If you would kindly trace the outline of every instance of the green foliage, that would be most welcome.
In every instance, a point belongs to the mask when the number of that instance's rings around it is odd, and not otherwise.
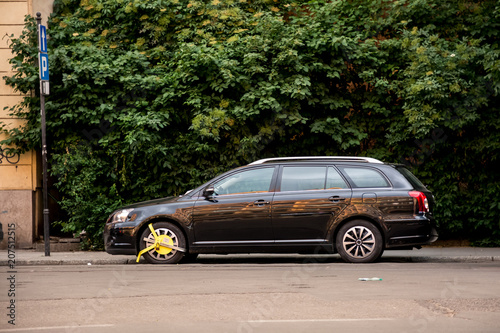
[[[496,1],[396,1],[386,0],[356,1],[320,1],[220,0],[204,1],[172,0],[56,0],[49,22],[49,53],[51,73],[51,94],[46,103],[50,153],[50,169],[62,197],[61,206],[69,213],[69,221],[61,221],[67,231],[86,230],[93,246],[99,246],[103,222],[112,210],[124,203],[181,193],[230,168],[264,157],[299,155],[368,155],[413,166],[416,174],[430,186],[437,198],[437,217],[444,237],[465,237],[496,245],[500,239],[498,194],[500,185],[498,162],[499,141],[498,94],[500,90],[499,29],[500,11]],[[10,110],[28,121],[22,129],[1,128],[11,136],[0,144],[15,144],[22,150],[40,147],[37,91],[36,44],[34,20],[28,17],[24,34],[11,42],[14,53],[11,63],[18,74],[5,78],[10,85],[27,94],[24,103]],[[24,105],[30,112],[21,112]]]

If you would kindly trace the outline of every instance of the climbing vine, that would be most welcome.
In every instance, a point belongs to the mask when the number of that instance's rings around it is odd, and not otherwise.
[[[500,206],[498,93],[500,89],[498,36],[500,17],[497,1],[322,1],[232,0],[195,1],[183,0],[56,0],[48,25],[51,89],[46,105],[50,148],[50,171],[62,196],[61,205],[68,213],[68,219],[61,222],[67,232],[86,230],[92,243],[98,247],[106,215],[121,204],[181,193],[228,169],[263,157],[303,155],[367,155],[391,162],[407,164],[433,190],[437,200],[436,215],[443,237],[467,237],[483,245],[498,245]],[[1,127],[10,136],[1,144],[17,145],[19,151],[40,147],[38,111],[35,26],[32,18],[27,19],[24,35],[12,41],[14,75],[6,78],[7,83],[27,95],[23,102],[9,111],[27,121],[22,128]]]

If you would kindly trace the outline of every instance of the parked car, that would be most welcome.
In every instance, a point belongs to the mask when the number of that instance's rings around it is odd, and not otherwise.
[[[106,251],[111,254],[141,254],[150,263],[176,264],[184,258],[192,259],[201,253],[317,253],[323,251],[339,254],[345,262],[360,263],[372,262],[380,258],[385,249],[409,249],[433,242],[438,238],[432,213],[435,201],[431,192],[403,165],[387,164],[373,158],[359,157],[283,157],[259,160],[221,175],[179,197],[171,197],[138,203],[121,208],[110,215],[104,228],[104,240]]]

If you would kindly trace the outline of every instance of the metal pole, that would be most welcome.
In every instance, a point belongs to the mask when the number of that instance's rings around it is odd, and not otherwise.
[[[42,158],[43,180],[43,212],[44,230],[44,234],[45,256],[50,256],[50,230],[48,202],[48,191],[47,158],[46,128],[45,105],[45,97],[42,91],[42,80],[40,80],[40,99],[41,107],[40,111],[41,115],[42,146]],[[41,12],[36,12],[37,30],[39,36],[41,20]]]

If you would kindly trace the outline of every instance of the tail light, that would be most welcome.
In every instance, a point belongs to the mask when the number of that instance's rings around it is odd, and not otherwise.
[[[411,197],[416,198],[416,201],[415,212],[421,213],[425,213],[429,212],[429,207],[428,200],[426,196],[423,192],[417,191],[412,191],[408,192]]]

